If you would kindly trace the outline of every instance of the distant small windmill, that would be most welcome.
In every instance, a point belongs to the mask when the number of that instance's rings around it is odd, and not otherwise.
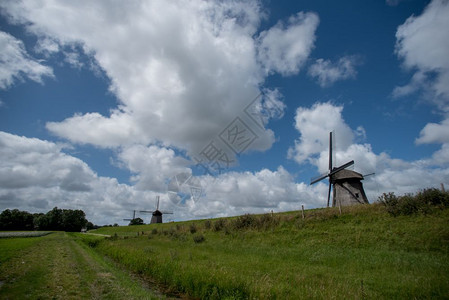
[[[135,219],[136,214],[136,210],[133,210],[133,218],[131,219],[122,219],[125,221],[131,221]]]
[[[333,195],[332,208],[338,205],[345,206],[356,204],[362,204],[369,203],[366,196],[361,180],[364,179],[363,175],[354,171],[346,170],[346,168],[354,164],[354,161],[352,160],[338,167],[333,167],[332,160],[332,132],[330,132],[329,139],[329,172],[311,180],[311,185],[328,177],[329,183],[327,206],[329,208],[330,197],[332,186],[333,188]]]
[[[156,196],[157,201],[156,210],[154,211],[139,211],[142,213],[152,213],[152,216],[150,224],[157,223],[162,223],[162,215],[165,214],[173,214],[173,212],[161,211],[159,209],[159,203],[160,201],[159,196]]]

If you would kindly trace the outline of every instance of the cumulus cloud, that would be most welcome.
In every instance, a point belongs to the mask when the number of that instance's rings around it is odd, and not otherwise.
[[[441,144],[441,148],[433,154],[433,161],[439,164],[443,165],[449,163],[449,118],[445,118],[441,123],[429,123],[421,130],[420,135],[415,141],[417,145],[424,144]]]
[[[0,89],[5,89],[14,84],[14,81],[21,80],[27,78],[37,82],[42,83],[42,77],[53,77],[53,70],[49,67],[42,64],[37,60],[30,56],[25,49],[23,42],[19,40],[7,33],[0,31]]]
[[[345,150],[351,145],[354,138],[354,134],[350,127],[345,123],[342,117],[343,106],[336,106],[328,102],[326,103],[316,103],[311,108],[299,107],[296,112],[295,119],[295,127],[301,134],[300,138],[295,141],[295,146],[289,149],[288,156],[299,163],[312,162],[316,161],[316,155],[324,151],[328,151],[329,143],[329,132],[334,131],[337,133],[338,139],[335,143],[341,150]]]
[[[334,142],[336,146],[334,152],[334,167],[351,160],[355,161],[354,170],[363,174],[376,173],[373,177],[368,177],[364,184],[370,201],[375,201],[377,196],[383,192],[394,192],[398,194],[409,193],[420,189],[434,186],[438,187],[440,182],[449,182],[449,157],[447,144],[432,156],[426,159],[410,162],[393,158],[383,152],[379,154],[374,153],[370,144],[357,142],[357,137],[361,132],[366,135],[362,126],[353,131],[346,123],[343,117],[343,107],[328,103],[316,103],[311,108],[299,107],[296,112],[295,126],[300,134],[300,138],[295,141],[295,145],[289,149],[289,157],[301,164],[308,162],[316,166],[317,174],[326,173],[328,169],[329,145],[329,131],[335,131]],[[440,137],[436,131],[436,136],[428,135],[424,132],[422,136],[423,141],[430,141],[438,136],[438,142]],[[445,124],[433,124],[437,126],[445,126]]]
[[[261,63],[265,68],[265,73],[270,73],[277,72],[283,75],[289,75],[298,73],[300,69],[308,57],[314,45],[316,29],[319,23],[319,18],[317,14],[313,13],[305,13],[301,12],[289,18],[287,24],[281,21],[267,31],[263,31],[259,36],[258,57]]]
[[[334,63],[329,60],[319,59],[316,60],[315,63],[310,66],[308,71],[308,75],[317,79],[318,82],[321,87],[327,87],[332,85],[336,81],[348,79],[356,77],[357,73],[355,67],[360,64],[360,58],[356,56],[346,56],[341,58],[336,62]]]
[[[18,136],[3,132],[0,132],[0,185],[0,210],[11,208],[17,208],[33,212],[45,212],[56,206],[66,208],[85,210],[88,219],[100,224],[107,224],[120,221],[125,211],[136,207],[143,208],[153,202],[155,193],[150,191],[138,191],[127,185],[118,183],[116,179],[104,177],[100,177],[82,161],[63,152],[63,146],[54,143],[37,139]]]
[[[4,158],[0,162],[0,209],[17,208],[32,211],[47,211],[56,206],[60,207],[85,210],[88,219],[98,224],[122,223],[122,218],[128,218],[133,210],[151,210],[155,208],[155,195],[161,195],[161,209],[175,211],[174,219],[181,220],[203,217],[227,216],[248,213],[293,210],[300,209],[301,205],[311,208],[324,204],[325,185],[309,186],[303,183],[295,183],[293,178],[282,166],[274,171],[266,169],[256,172],[230,172],[214,177],[208,175],[198,176],[197,180],[203,188],[203,196],[196,201],[187,201],[186,206],[175,206],[170,200],[166,192],[167,178],[182,173],[192,173],[184,159],[176,156],[172,150],[163,147],[134,145],[121,151],[118,155],[118,162],[129,168],[134,174],[135,185],[119,184],[116,179],[99,176],[82,161],[63,152],[62,146],[54,143],[33,138],[28,138],[0,132],[0,155]],[[148,222],[148,215],[138,215]],[[144,155],[134,155],[139,151]]]
[[[95,175],[86,164],[70,156],[63,154],[59,145],[37,139],[30,139],[9,134],[4,132],[0,132],[1,157],[2,156],[0,175],[0,187],[5,189],[12,188],[19,188],[32,186],[49,187],[59,185],[62,189],[76,191],[76,190],[85,191],[90,190],[89,183]]]
[[[294,178],[282,166],[274,171],[263,169],[257,172],[229,172],[214,178],[210,176],[203,176],[199,177],[204,190],[204,197],[197,202],[188,204],[190,213],[198,217],[225,216],[239,215],[247,213],[261,213],[273,211],[277,212],[291,210],[299,210],[302,204],[308,208],[324,205],[325,185],[310,186],[303,183],[295,183]]]
[[[439,109],[443,116],[441,123],[430,123],[424,126],[415,142],[418,144],[424,144],[433,143],[442,144],[441,149],[433,154],[433,159],[441,164],[449,162],[449,91],[449,60],[447,54],[449,51],[449,32],[447,29],[449,26],[449,2],[444,0],[433,0],[425,9],[421,15],[409,17],[404,24],[398,27],[396,34],[396,54],[403,60],[403,64],[407,69],[415,71],[409,83],[403,86],[396,87],[393,92],[394,97],[406,96],[412,93],[419,91]]]
[[[45,1],[39,2],[1,1],[0,8],[10,23],[23,26],[38,39],[33,51],[47,58],[60,54],[69,65],[79,68],[94,63],[108,78],[111,92],[117,97],[119,104],[104,115],[94,111],[45,124],[51,133],[75,143],[114,148],[116,155],[114,163],[131,171],[133,185],[121,184],[112,178],[100,177],[82,161],[64,153],[62,146],[49,142],[2,133],[2,140],[9,159],[1,167],[0,198],[34,207],[75,206],[82,209],[98,223],[108,223],[107,219],[116,220],[126,211],[153,208],[156,194],[160,194],[163,207],[171,208],[169,200],[164,191],[168,179],[178,173],[192,173],[186,157],[195,158],[211,141],[235,154],[245,151],[269,149],[275,140],[274,132],[266,127],[271,119],[283,118],[285,106],[279,91],[262,88],[267,75],[277,72],[285,76],[298,73],[312,51],[319,19],[315,13],[298,13],[259,34],[258,29],[264,13],[258,1],[182,1],[120,2],[112,6],[105,2],[80,1],[76,3]],[[222,174],[214,180],[207,176],[200,176],[207,193],[206,204],[189,202],[185,208],[179,208],[177,220],[202,215],[228,215],[253,208],[283,210],[296,205],[293,199],[312,199],[308,194],[321,186],[310,188],[293,182],[288,172],[281,168],[276,171],[264,170],[253,173]],[[233,133],[243,131],[254,134],[249,145],[230,145],[230,141],[243,141]],[[274,194],[281,195],[286,198],[277,204]],[[231,191],[231,199],[225,194],[227,190]],[[263,91],[262,96],[252,100]]]
[[[409,17],[406,22],[398,27],[396,34],[396,53],[403,61],[404,66],[409,69],[414,71],[415,73],[410,83],[404,86],[396,88],[393,93],[394,96],[403,96],[419,90],[426,90],[431,92],[431,98],[443,111],[448,112],[449,94],[449,61],[446,56],[449,51],[449,32],[447,29],[449,26],[449,2],[444,0],[433,0],[425,9],[421,15]]]
[[[318,16],[312,13],[299,13],[291,17],[286,24],[281,22],[257,36],[257,31],[264,14],[258,2],[218,2],[197,0],[175,2],[157,1],[132,3],[122,2],[112,6],[105,2],[80,1],[76,3],[44,1],[40,3],[28,2],[2,2],[1,6],[12,22],[26,26],[27,30],[39,37],[36,49],[48,55],[68,48],[93,58],[111,81],[110,88],[120,102],[119,106],[111,110],[109,115],[102,115],[96,112],[75,115],[59,122],[49,122],[47,127],[52,133],[76,143],[88,143],[102,147],[115,147],[138,143],[146,145],[160,142],[166,146],[187,150],[188,154],[196,154],[222,131],[235,117],[239,116],[254,97],[259,94],[267,73],[276,72],[286,75],[297,73],[313,47]],[[266,150],[276,140],[273,132],[265,128],[266,122],[257,134],[258,138],[247,150]],[[78,65],[81,56],[72,53],[66,57],[72,65]]]
[[[419,138],[416,141],[417,144],[432,143],[449,143],[449,119],[444,119],[440,124],[434,123],[429,123],[421,130]]]
[[[166,192],[167,186],[167,179],[181,173],[191,173],[191,169],[187,167],[192,163],[181,157],[176,156],[175,152],[171,149],[155,146],[153,145],[148,147],[141,145],[134,145],[122,149],[118,155],[119,160],[123,164],[125,168],[136,174],[132,178],[132,180],[135,184],[135,188],[142,190],[151,190],[157,192]]]

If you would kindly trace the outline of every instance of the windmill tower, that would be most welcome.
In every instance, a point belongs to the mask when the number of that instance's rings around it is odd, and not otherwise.
[[[139,211],[142,213],[152,213],[152,216],[150,224],[157,223],[162,223],[162,215],[165,214],[173,214],[173,212],[160,211],[159,208],[159,196],[156,196],[157,201],[156,210],[154,211]]]
[[[333,186],[333,194],[332,207],[338,206],[344,206],[369,203],[366,196],[361,180],[364,179],[363,175],[351,170],[346,170],[346,168],[354,164],[354,161],[352,160],[338,167],[333,167],[332,158],[332,132],[330,132],[329,139],[329,170],[327,174],[324,174],[311,181],[311,185],[328,177],[329,183],[327,206],[329,207],[331,191]]]

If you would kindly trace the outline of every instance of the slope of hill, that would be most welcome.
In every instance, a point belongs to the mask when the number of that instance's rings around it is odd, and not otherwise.
[[[246,215],[238,217],[151,225],[100,228],[96,233],[109,234],[113,237],[94,244],[96,250],[110,257],[123,266],[163,285],[169,290],[182,292],[194,297],[209,298],[327,298],[442,298],[449,295],[449,209],[434,208],[424,213],[393,217],[382,204],[376,204],[344,208],[341,215],[338,209],[322,209],[306,211],[304,220],[301,212],[260,215]]]

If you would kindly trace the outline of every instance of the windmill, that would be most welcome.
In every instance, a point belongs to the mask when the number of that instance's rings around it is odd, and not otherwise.
[[[125,221],[131,221],[135,219],[136,214],[136,210],[133,210],[133,218],[131,219],[122,219]]]
[[[332,132],[329,133],[329,168],[328,173],[311,180],[311,185],[328,177],[329,183],[327,205],[329,207],[331,191],[333,187],[333,195],[332,208],[337,205],[344,206],[356,204],[360,204],[369,203],[361,182],[364,178],[362,174],[350,170],[346,170],[346,168],[354,164],[354,161],[352,160],[338,167],[333,167],[332,158]]]
[[[150,224],[157,223],[162,223],[162,215],[165,214],[173,214],[173,212],[160,211],[159,208],[159,196],[156,196],[157,201],[156,210],[154,211],[139,211],[142,213],[152,213],[152,216]]]

